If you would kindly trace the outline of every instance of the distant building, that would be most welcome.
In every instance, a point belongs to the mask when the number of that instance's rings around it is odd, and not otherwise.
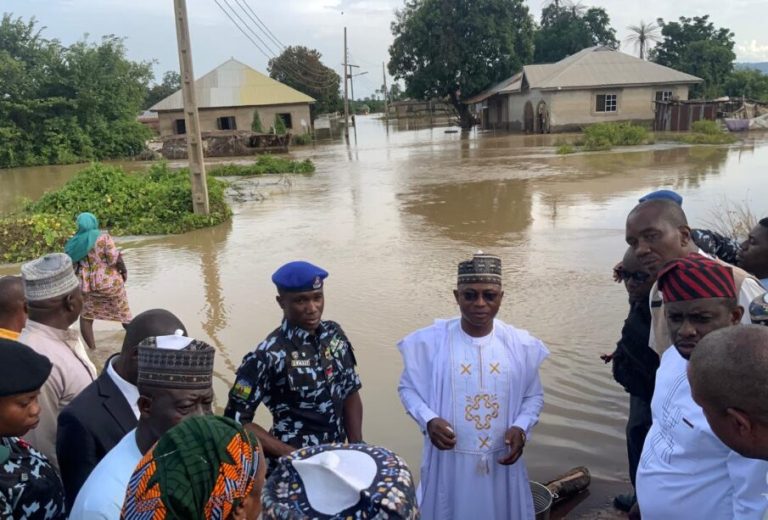
[[[702,79],[601,46],[585,49],[554,64],[526,65],[522,71],[466,101],[481,117],[483,128],[496,128],[537,133],[578,130],[588,124],[613,121],[653,123],[655,101],[688,100],[690,86],[701,83]]]
[[[195,81],[195,86],[200,117],[201,132],[209,132],[243,130],[251,130],[255,111],[258,111],[263,132],[267,133],[273,125],[276,116],[281,117],[286,126],[293,135],[309,132],[311,128],[310,104],[315,103],[314,99],[265,75],[234,59],[231,59]],[[179,90],[151,107],[150,111],[157,112],[159,131],[162,137],[186,134],[182,92]]]
[[[389,115],[398,118],[425,118],[441,116],[450,116],[455,114],[453,107],[440,100],[422,100],[407,99],[396,101],[389,104]]]

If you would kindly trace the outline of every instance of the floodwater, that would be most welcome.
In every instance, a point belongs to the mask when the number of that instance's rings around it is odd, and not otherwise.
[[[542,369],[546,405],[525,453],[532,477],[543,481],[573,466],[587,465],[597,478],[626,479],[624,433],[627,397],[598,357],[614,347],[627,309],[624,288],[611,282],[611,268],[624,253],[624,218],[640,195],[660,187],[674,188],[685,197],[684,206],[694,226],[711,225],[717,207],[726,201],[749,204],[759,216],[767,211],[762,204],[768,185],[768,136],[750,136],[743,144],[726,147],[651,147],[603,153],[556,156],[553,145],[557,137],[446,133],[444,128],[406,130],[392,126],[388,132],[379,120],[361,117],[351,146],[336,142],[297,151],[296,158],[311,157],[318,173],[261,185],[268,198],[236,204],[232,221],[221,226],[178,236],[123,241],[129,273],[128,292],[133,312],[162,306],[180,315],[192,334],[218,346],[215,387],[218,406],[222,407],[241,357],[278,325],[281,317],[269,276],[282,262],[304,258],[328,269],[325,317],[340,322],[355,345],[363,387],[365,440],[389,446],[404,455],[417,471],[422,441],[417,427],[404,413],[395,392],[402,364],[395,343],[408,332],[457,313],[452,297],[456,264],[479,249],[503,257],[506,296],[499,317],[542,338],[552,352]],[[46,188],[62,184],[77,167],[0,171],[0,209],[8,210],[19,197],[38,197]],[[115,324],[96,324],[104,343],[116,344],[121,337]],[[0,273],[18,272],[18,266],[5,266]]]

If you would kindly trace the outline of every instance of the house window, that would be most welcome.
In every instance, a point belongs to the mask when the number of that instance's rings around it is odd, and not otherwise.
[[[220,130],[235,130],[237,129],[236,125],[236,121],[234,116],[226,116],[217,118],[217,128]]]
[[[602,112],[600,113],[611,112],[617,112],[617,94],[600,94],[596,96],[596,112]]]
[[[287,129],[292,129],[292,117],[290,113],[281,113],[277,115],[282,119],[282,120],[284,124]]]
[[[185,119],[176,119],[173,123],[174,133],[177,134],[181,135],[186,134],[186,126]]]
[[[655,96],[655,100],[658,101],[662,101],[666,102],[671,100],[673,95],[672,91],[666,90],[662,91],[656,91]]]

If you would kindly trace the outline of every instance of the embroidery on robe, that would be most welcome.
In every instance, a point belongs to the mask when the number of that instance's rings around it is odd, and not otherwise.
[[[490,363],[490,373],[493,374],[501,374],[499,366],[501,364],[498,362],[494,363]]]
[[[485,449],[483,448],[489,449],[490,447],[490,437],[486,435],[487,436],[482,436],[478,437],[480,441],[480,444],[479,449]]]
[[[465,375],[471,375],[471,364],[461,364],[461,375],[467,374]]]
[[[490,430],[491,426],[492,420],[498,418],[499,414],[499,405],[497,396],[489,394],[478,394],[473,397],[467,396],[467,404],[465,408],[465,419],[469,422],[474,422],[476,430]],[[481,411],[481,403],[484,404]]]

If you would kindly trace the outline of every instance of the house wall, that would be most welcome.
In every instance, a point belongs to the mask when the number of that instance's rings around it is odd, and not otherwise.
[[[600,122],[621,121],[652,122],[654,118],[654,102],[657,91],[667,90],[672,91],[672,96],[682,100],[688,100],[688,86],[683,85],[667,86],[655,86],[606,89],[574,90],[570,91],[542,91],[535,89],[518,94],[508,95],[506,128],[519,131],[530,131],[525,126],[525,107],[527,102],[531,103],[534,119],[534,131],[540,131],[537,119],[537,110],[542,100],[547,106],[549,131],[562,131],[577,130],[586,125]],[[597,94],[617,94],[617,112],[596,112],[595,107]]]
[[[290,113],[292,121],[292,133],[296,135],[306,133],[310,130],[311,121],[309,104],[293,104],[289,105],[282,105],[260,106],[258,109],[263,131],[268,132],[270,127],[274,124],[275,115],[281,113]],[[235,116],[237,130],[250,130],[253,119],[254,111],[258,107],[242,107],[199,109],[201,132],[218,131],[217,118]],[[166,136],[175,135],[174,120],[183,119],[183,111],[174,111],[162,112],[158,113],[160,136]]]

